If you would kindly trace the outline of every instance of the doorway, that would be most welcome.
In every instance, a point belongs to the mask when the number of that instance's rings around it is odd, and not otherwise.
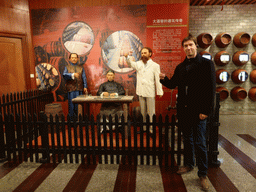
[[[26,85],[24,69],[24,57],[23,52],[24,54],[22,38],[12,37],[0,37],[0,97],[3,94],[18,92],[27,90],[26,89]]]

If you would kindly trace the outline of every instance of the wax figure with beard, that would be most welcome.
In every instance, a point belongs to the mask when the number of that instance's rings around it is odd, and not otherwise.
[[[160,96],[160,98],[163,94],[162,86],[159,79],[160,69],[160,65],[155,62],[151,59],[152,53],[152,49],[148,47],[144,47],[141,51],[141,58],[139,61],[135,62],[131,61],[127,53],[125,56],[127,61],[127,64],[135,70],[136,70],[137,74],[136,94],[139,96],[139,100],[141,111],[144,120],[145,122],[147,114],[149,115],[150,119],[152,122],[152,118],[155,113],[155,100],[156,94]],[[152,132],[152,129],[150,129],[150,132]]]

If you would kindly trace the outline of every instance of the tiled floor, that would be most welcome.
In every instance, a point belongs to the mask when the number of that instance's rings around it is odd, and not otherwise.
[[[120,191],[139,191],[143,192],[148,191],[156,192],[169,191],[182,191],[195,192],[200,191],[200,187],[197,176],[197,169],[180,177],[173,173],[158,166],[151,166],[141,165],[137,166],[115,165],[106,165],[102,164],[96,165],[72,164],[66,164],[62,163],[57,165],[25,162],[10,167],[5,163],[0,164],[0,192],[19,191],[57,191],[88,191],[97,192]],[[217,191],[232,192],[236,191],[247,192],[256,192],[256,186],[256,115],[244,115],[220,114],[219,158],[221,165],[219,168],[210,168],[208,175],[209,182],[211,185],[210,191]]]

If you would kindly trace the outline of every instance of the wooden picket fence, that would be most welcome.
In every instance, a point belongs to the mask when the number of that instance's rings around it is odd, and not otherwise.
[[[39,115],[40,111],[43,111],[46,104],[51,103],[52,103],[54,99],[53,94],[50,90],[41,90],[35,89],[37,90],[28,90],[23,92],[19,92],[15,93],[5,94],[0,97],[0,114],[13,114],[14,116],[17,114],[22,114],[27,118],[29,114],[35,114]],[[0,131],[0,161],[5,161],[6,159],[6,150],[4,146],[5,146],[6,141],[5,126],[2,125],[2,127]],[[0,119],[4,122],[6,120],[4,119]]]
[[[27,116],[28,114],[32,114],[37,113],[35,114],[39,115],[40,111],[44,111],[45,105],[54,101],[53,93],[49,90],[42,90],[36,89],[34,90],[29,90],[22,92],[13,93],[1,95],[3,96],[0,99],[0,113],[3,114],[7,113],[8,114],[24,114]]]
[[[36,115],[27,117],[16,115],[14,118],[13,114],[4,116],[5,122],[0,121],[0,130],[4,126],[6,129],[6,143],[7,161],[14,161],[48,162],[81,163],[112,163],[120,163],[122,158],[122,163],[135,164],[157,164],[166,165],[174,167],[175,163],[175,154],[179,160],[177,164],[180,164],[182,151],[181,147],[175,148],[175,136],[178,140],[177,143],[181,144],[181,133],[177,129],[175,117],[170,121],[167,115],[164,121],[160,115],[158,122],[155,115],[152,124],[149,119],[145,122],[140,118],[133,122],[129,116],[127,123],[122,116],[121,121],[112,122],[111,117],[109,122],[106,122],[106,117],[101,121],[99,115],[95,122],[93,116],[89,119],[86,115],[83,119],[81,115],[77,121],[71,121],[70,117],[66,122],[64,116],[55,116],[55,121],[51,114],[49,121],[43,112],[39,121]],[[150,133],[150,127],[152,127],[153,134]],[[126,133],[125,129],[129,130]]]
[[[21,113],[23,115],[8,113],[0,114],[0,131],[2,139],[2,145],[0,145],[0,150],[9,162],[13,161],[15,162],[19,161],[65,163],[83,163],[94,164],[98,163],[113,164],[140,164],[168,166],[173,167],[183,164],[182,160],[183,150],[182,135],[174,114],[170,120],[169,116],[164,117],[160,116],[154,116],[151,123],[148,116],[146,122],[143,122],[142,117],[137,118],[133,118],[129,116],[127,121],[125,121],[123,115],[120,121],[116,115],[114,123],[110,115],[108,123],[105,116],[101,121],[99,114],[95,119],[93,115],[89,117],[80,115],[78,118],[72,119],[68,115],[66,119],[63,115],[53,117],[51,114],[49,119],[42,110],[38,116],[35,112],[33,115]],[[215,110],[208,122],[208,133],[209,163],[215,165],[220,165],[217,159],[218,153],[219,102],[219,95],[217,94]]]

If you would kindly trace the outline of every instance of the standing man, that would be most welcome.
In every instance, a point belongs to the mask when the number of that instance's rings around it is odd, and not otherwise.
[[[174,74],[170,80],[165,74],[160,73],[160,82],[165,86],[173,90],[178,85],[177,113],[178,117],[178,122],[183,134],[184,148],[184,167],[180,167],[176,174],[183,174],[192,170],[195,164],[194,155],[196,154],[198,169],[198,174],[200,181],[203,190],[207,191],[210,188],[206,178],[208,167],[208,161],[206,141],[206,126],[207,118],[213,110],[216,85],[215,78],[215,70],[213,62],[200,56],[197,52],[197,46],[196,37],[188,36],[181,42],[186,55],[186,59],[176,67]]]
[[[66,88],[68,92],[69,113],[72,119],[75,113],[77,115],[78,108],[78,104],[74,104],[72,103],[72,99],[77,97],[78,95],[82,95],[84,91],[86,94],[87,90],[87,81],[84,69],[82,65],[79,65],[77,64],[78,60],[78,55],[75,53],[71,53],[69,56],[69,63],[65,68],[63,74],[63,76],[66,81]]]
[[[144,47],[141,51],[141,58],[139,61],[135,62],[131,61],[128,55],[125,55],[127,62],[128,65],[137,71],[137,76],[136,93],[139,97],[140,107],[141,107],[141,111],[144,121],[146,120],[147,113],[150,117],[150,121],[152,121],[152,118],[155,113],[155,96],[156,94],[160,96],[164,95],[163,94],[162,86],[159,80],[160,68],[159,64],[155,63],[151,58],[152,54],[152,49],[148,47]],[[149,131],[152,132],[152,130]]]

